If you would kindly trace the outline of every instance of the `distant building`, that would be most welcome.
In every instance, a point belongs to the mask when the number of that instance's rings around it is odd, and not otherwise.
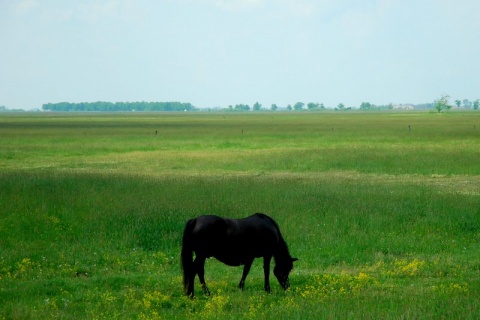
[[[397,110],[413,110],[416,108],[412,105],[406,104],[404,105],[393,105],[392,109]]]

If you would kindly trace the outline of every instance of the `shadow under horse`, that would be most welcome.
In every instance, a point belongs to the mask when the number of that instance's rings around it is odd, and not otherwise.
[[[209,215],[200,216],[187,222],[184,230],[181,257],[183,272],[183,280],[185,295],[194,297],[194,283],[197,273],[205,295],[211,294],[204,280],[206,258],[214,257],[225,264],[231,266],[237,266],[244,265],[243,272],[239,285],[239,289],[244,289],[245,281],[254,259],[263,257],[263,264],[265,280],[264,287],[266,291],[270,292],[269,276],[270,272],[270,263],[273,256],[275,261],[274,274],[285,291],[289,286],[289,274],[293,267],[293,262],[299,260],[291,257],[287,245],[282,236],[277,223],[267,215],[261,213],[257,213],[249,217],[241,219],[232,219]],[[195,253],[195,258],[193,261],[193,253]]]

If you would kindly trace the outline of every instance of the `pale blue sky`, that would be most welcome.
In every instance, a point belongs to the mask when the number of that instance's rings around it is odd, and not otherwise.
[[[446,93],[459,100],[480,98],[480,1],[476,0],[233,0],[0,0],[0,104],[10,108],[39,108],[44,103],[54,102],[133,101],[174,101],[189,102],[198,107],[225,107],[239,103],[253,105],[256,101],[269,108],[273,102],[282,107],[299,101],[324,103],[328,108],[341,104],[358,107],[362,101],[377,104],[431,102]]]

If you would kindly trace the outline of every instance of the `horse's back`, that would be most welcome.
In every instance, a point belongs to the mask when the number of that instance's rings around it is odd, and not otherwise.
[[[277,236],[279,232],[277,223],[273,219],[262,213],[257,213],[253,215],[245,218],[238,219],[224,218],[214,215],[204,215],[200,216],[195,219],[195,226],[193,230],[193,234],[198,234],[207,233],[213,235],[224,235],[228,236],[247,235],[255,237],[255,236],[262,235],[266,236],[268,235]]]
[[[276,224],[272,219],[263,214],[256,214],[246,218],[238,219],[223,218],[213,215],[200,216],[196,219],[196,223],[193,232],[195,251],[208,257],[213,256],[222,261],[230,265],[235,265],[242,264],[244,260],[250,257],[259,257],[271,254],[278,243],[281,237]]]
[[[234,220],[239,232],[249,233],[253,235],[265,237],[272,236],[276,237],[278,234],[278,228],[276,224],[273,219],[264,214],[260,213],[257,213],[253,215],[242,219]]]
[[[224,218],[214,215],[203,215],[195,218],[195,226],[193,229],[193,234],[203,234],[205,233],[217,235],[224,233],[227,227],[227,224]]]

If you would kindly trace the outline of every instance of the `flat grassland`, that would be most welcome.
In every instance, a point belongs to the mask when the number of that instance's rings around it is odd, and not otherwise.
[[[479,319],[480,312],[480,112],[453,112],[442,115],[422,112],[344,113],[197,113],[63,114],[49,113],[0,115],[0,319],[84,318],[89,319],[187,319],[270,319]],[[205,298],[197,281],[195,300],[183,296],[179,257],[183,227],[187,219],[203,214],[243,217],[256,212],[265,212],[278,222],[293,256],[300,258],[290,276],[291,288],[284,293],[272,277],[272,294],[263,292],[262,260],[254,262],[243,293],[237,288],[242,268],[227,267],[211,258],[206,265],[206,280],[213,295]]]

